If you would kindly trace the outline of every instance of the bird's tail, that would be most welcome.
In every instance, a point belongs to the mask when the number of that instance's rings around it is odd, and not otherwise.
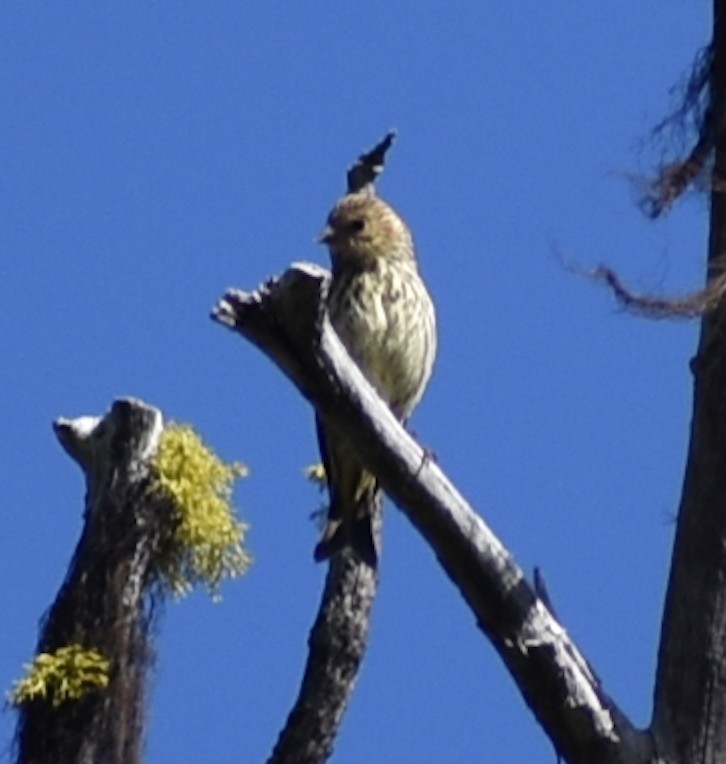
[[[331,513],[334,517],[327,520],[320,540],[314,549],[314,559],[319,562],[329,558],[346,548],[350,548],[359,560],[373,568],[377,567],[378,553],[373,531],[371,513],[364,507],[357,507],[358,511],[352,513],[348,516]]]

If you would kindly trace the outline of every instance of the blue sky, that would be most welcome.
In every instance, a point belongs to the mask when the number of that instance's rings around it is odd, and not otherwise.
[[[135,395],[161,408],[167,417],[192,423],[224,457],[246,461],[252,472],[235,493],[256,562],[248,576],[225,587],[221,605],[200,594],[168,607],[162,619],[149,715],[148,763],[263,761],[296,694],[325,570],[311,561],[317,531],[308,518],[320,500],[301,473],[316,457],[311,410],[262,354],[207,319],[210,308],[227,286],[250,288],[296,259],[327,260],[313,242],[354,158],[394,126],[400,132],[379,190],[413,226],[423,272],[439,309],[440,353],[431,387],[413,421],[415,432],[527,570],[541,566],[559,614],[618,702],[641,725],[649,719],[659,627],[690,415],[689,359],[695,346],[696,324],[648,323],[619,313],[605,292],[565,272],[553,254],[553,244],[584,266],[607,260],[636,288],[680,292],[700,285],[705,255],[707,202],[690,197],[665,222],[649,223],[638,211],[626,176],[651,167],[640,144],[673,103],[668,89],[679,82],[710,33],[706,4],[626,2],[492,3],[383,2],[33,3],[8,0],[0,6],[0,250],[3,531],[0,542],[0,685],[7,688],[33,653],[39,618],[55,597],[80,531],[84,488],[79,471],[56,444],[49,426],[55,417],[102,413],[118,396]],[[554,761],[550,746],[457,593],[405,517],[392,507],[387,511],[381,585],[367,658],[332,760],[341,762]],[[0,746],[12,737],[13,716],[0,715]]]

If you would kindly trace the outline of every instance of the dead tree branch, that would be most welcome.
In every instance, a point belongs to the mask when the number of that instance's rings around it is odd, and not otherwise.
[[[332,753],[333,745],[357,677],[365,651],[371,611],[377,587],[377,571],[361,563],[347,551],[331,558],[320,608],[308,640],[309,655],[298,697],[267,764],[281,764],[285,762],[324,762]],[[380,504],[382,497],[378,492],[376,500]],[[380,510],[376,516],[380,522]]]
[[[654,294],[636,293],[626,286],[618,274],[610,267],[602,265],[592,271],[584,273],[585,277],[609,287],[620,306],[629,313],[651,319],[691,319],[700,317],[713,311],[721,304],[726,293],[726,273],[722,273],[712,278],[703,289],[677,297],[670,297]]]
[[[475,615],[478,625],[496,648],[535,715],[566,761],[590,764],[651,761],[650,737],[636,731],[605,693],[581,653],[539,597],[512,557],[423,449],[407,434],[349,357],[322,310],[327,271],[309,264],[298,264],[252,293],[230,290],[217,305],[212,317],[259,347],[286,374],[328,423],[345,429],[364,464],[375,473],[388,494],[399,505],[436,554],[438,560]]]
[[[605,286],[610,290],[619,306],[625,311],[633,315],[654,320],[679,319],[689,320],[702,317],[713,312],[723,304],[726,293],[726,260],[724,255],[715,259],[709,264],[708,281],[703,288],[677,296],[670,296],[653,293],[637,292],[627,285],[616,271],[609,266],[602,264],[593,269],[584,268],[571,261],[559,250],[555,249],[554,254],[562,266],[569,272],[577,276]]]
[[[348,193],[355,193],[368,189],[373,190],[376,179],[383,172],[386,154],[393,144],[397,133],[393,129],[371,150],[363,154],[349,169],[347,175],[347,187]]]
[[[145,679],[153,653],[150,642],[151,614],[146,590],[157,529],[163,525],[157,502],[148,495],[148,458],[155,449],[162,430],[161,412],[134,400],[117,400],[106,417],[58,420],[53,427],[60,442],[85,473],[87,484],[85,526],[63,586],[46,617],[37,647],[37,654],[51,654],[73,645],[95,650],[110,663],[109,686],[90,691],[81,698],[56,705],[45,698],[31,700],[20,707],[16,739],[18,763],[53,762],[57,764],[83,764],[100,761],[109,764],[133,764],[141,761],[145,707]]]

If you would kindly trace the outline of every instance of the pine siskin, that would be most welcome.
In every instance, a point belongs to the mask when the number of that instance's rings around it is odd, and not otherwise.
[[[329,246],[332,264],[332,276],[327,305],[331,321],[341,340],[366,377],[400,420],[406,421],[422,396],[431,374],[437,346],[435,311],[430,297],[418,272],[411,233],[406,224],[388,204],[366,191],[344,196],[331,212],[320,240]],[[378,489],[375,477],[363,468],[344,434],[327,427],[318,419],[318,437],[329,484],[330,506],[326,524],[314,554],[316,561],[324,560],[349,545],[363,562],[375,567],[378,556],[371,525],[370,507]]]

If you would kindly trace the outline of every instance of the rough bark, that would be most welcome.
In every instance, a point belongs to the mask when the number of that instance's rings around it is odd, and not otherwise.
[[[692,362],[694,389],[691,435],[664,615],[657,675],[653,729],[659,752],[667,761],[698,763],[726,762],[726,303],[722,302],[703,318],[697,355]],[[726,249],[726,134],[724,124],[726,113],[726,17],[724,3],[719,0],[714,7],[713,60],[711,86],[711,104],[715,151],[711,201],[709,255],[709,278],[722,270]]]
[[[283,729],[268,764],[312,764],[327,760],[332,753],[334,741],[355,684],[366,647],[371,611],[377,588],[377,571],[357,560],[348,549],[331,559],[318,615],[309,637],[309,655],[298,697]],[[380,492],[377,496],[380,517]]]
[[[143,743],[145,680],[152,654],[149,636],[151,616],[145,590],[154,537],[155,510],[147,495],[148,457],[155,449],[162,428],[160,412],[137,401],[119,399],[106,417],[56,421],[54,428],[60,442],[85,473],[87,484],[85,524],[66,578],[42,626],[37,653],[49,653],[73,643],[98,650],[111,664],[110,684],[79,699],[55,707],[46,699],[37,699],[21,706],[16,737],[17,761],[21,764],[134,764],[141,761]]]

